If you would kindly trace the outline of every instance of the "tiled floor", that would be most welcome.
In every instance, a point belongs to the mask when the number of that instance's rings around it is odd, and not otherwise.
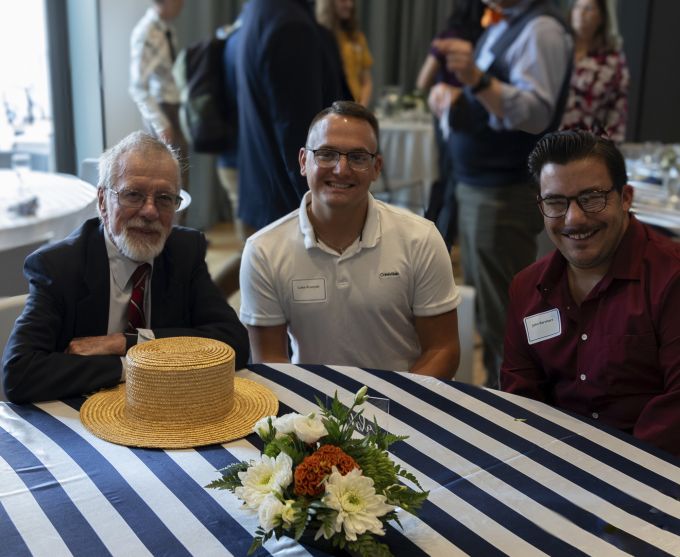
[[[233,265],[239,253],[240,243],[235,232],[233,223],[219,223],[205,232],[209,242],[206,258],[208,268],[213,278],[219,277],[227,266]],[[479,385],[483,384],[486,375],[482,364],[480,342],[477,337],[473,359],[473,383]],[[452,257],[457,282],[462,284],[462,279],[459,275],[460,264],[459,266],[460,255],[456,247],[453,248]],[[231,296],[230,303],[235,307],[238,303],[238,296]]]

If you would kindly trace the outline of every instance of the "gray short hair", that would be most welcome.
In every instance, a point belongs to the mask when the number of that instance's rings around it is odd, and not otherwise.
[[[165,154],[173,159],[177,166],[177,183],[179,188],[181,174],[177,154],[170,146],[146,132],[140,131],[135,131],[124,138],[114,146],[108,149],[100,156],[98,166],[98,188],[111,189],[118,182],[125,172],[124,156],[132,152],[137,152],[147,155],[156,155]]]

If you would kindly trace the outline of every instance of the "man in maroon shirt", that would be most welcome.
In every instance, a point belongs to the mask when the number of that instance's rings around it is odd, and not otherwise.
[[[570,131],[546,135],[529,156],[529,167],[540,188],[538,202],[548,235],[558,249],[519,273],[512,282],[500,387],[506,391],[536,399],[614,426],[680,457],[680,249],[680,245],[660,236],[630,214],[634,188],[628,185],[624,159],[613,143],[586,132]]]

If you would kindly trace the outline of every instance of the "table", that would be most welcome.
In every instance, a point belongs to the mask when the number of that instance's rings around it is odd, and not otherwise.
[[[409,374],[365,370],[358,368],[275,364],[254,366],[238,374],[269,385],[281,401],[280,413],[313,411],[315,394],[323,400],[337,390],[341,400],[351,399],[361,385],[369,386],[369,395],[390,398],[389,414],[371,411],[386,430],[411,437],[392,446],[393,459],[414,472],[430,495],[418,518],[402,513],[403,533],[397,526],[388,528],[386,540],[397,556],[513,555],[527,557],[542,555],[680,555],[680,461],[629,436],[571,416],[536,401],[468,385]],[[245,555],[257,525],[255,516],[239,510],[239,501],[227,491],[206,490],[203,486],[219,476],[214,469],[258,456],[261,443],[257,437],[193,450],[169,451],[130,449],[101,441],[84,430],[78,418],[78,401],[22,405],[0,404],[0,555],[113,555]],[[308,555],[305,550],[287,537],[265,545],[271,555]]]
[[[680,203],[676,207],[670,206],[667,192],[660,186],[662,185],[638,181],[631,181],[630,183],[634,188],[633,211],[639,220],[651,225],[663,228],[673,235],[680,237]]]
[[[18,179],[14,171],[8,170],[0,170],[0,251],[21,245],[38,241],[50,235],[53,242],[66,237],[85,220],[96,215],[96,188],[74,176],[43,172],[31,172],[27,174],[26,179],[29,194],[36,195],[39,203],[37,213],[32,216],[19,216],[6,209],[18,201]]]
[[[393,203],[410,208],[422,214],[428,203],[431,186],[438,176],[436,143],[431,114],[412,114],[407,112],[393,116],[380,118],[380,148],[384,158],[383,175],[385,183],[376,185],[375,191],[389,190],[389,194],[378,195]]]

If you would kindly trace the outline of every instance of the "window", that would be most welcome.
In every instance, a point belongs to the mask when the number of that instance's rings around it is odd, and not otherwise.
[[[5,2],[0,10],[0,166],[9,166],[12,152],[29,153],[32,169],[47,170],[52,166],[50,158],[53,130],[50,98],[44,0],[22,0],[18,2]]]

